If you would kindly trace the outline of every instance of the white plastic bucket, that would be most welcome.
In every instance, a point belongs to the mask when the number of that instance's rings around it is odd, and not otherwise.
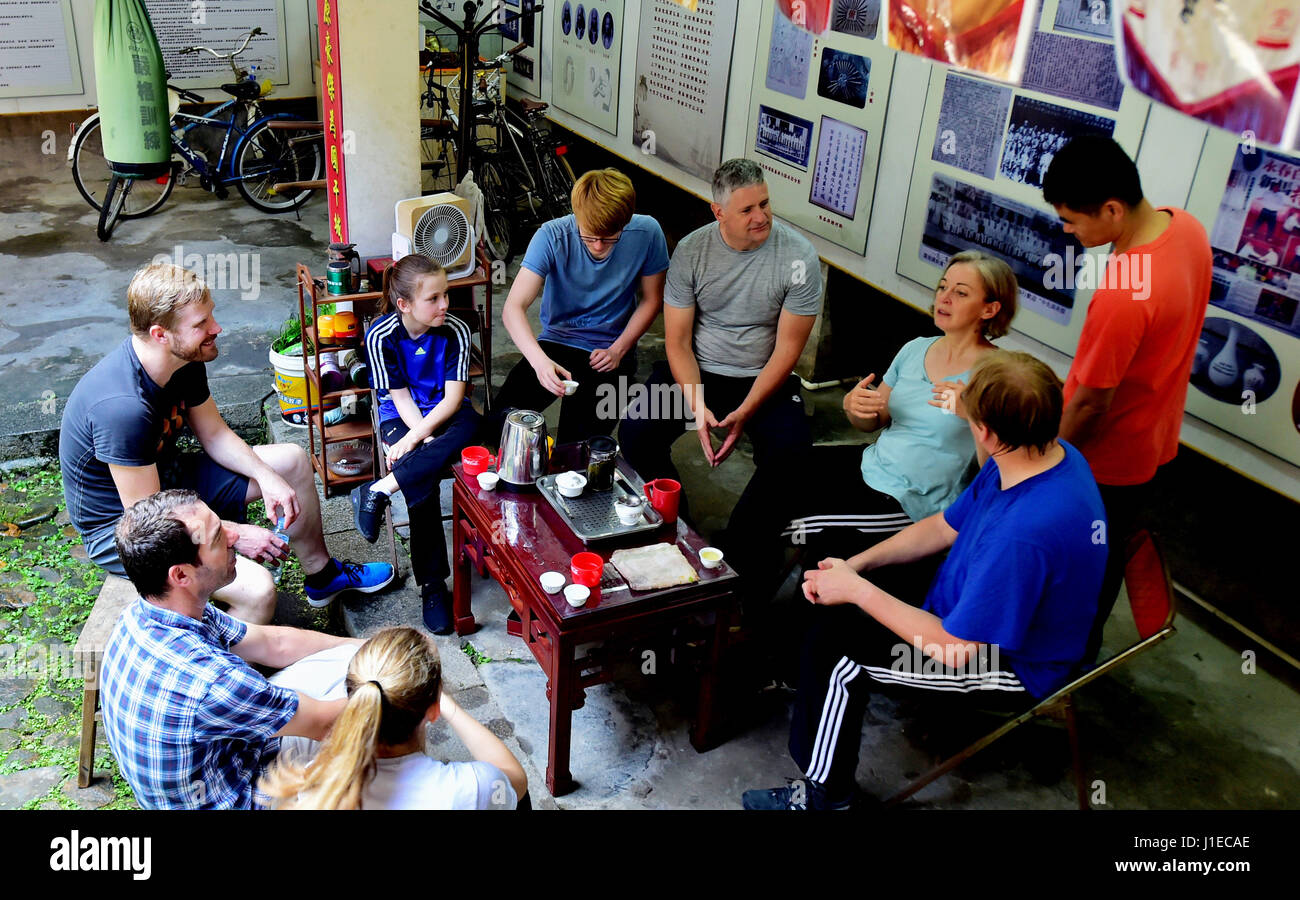
[[[283,420],[289,424],[302,427],[307,426],[308,406],[308,393],[311,389],[305,377],[302,357],[298,355],[287,355],[271,349],[268,354],[274,373],[274,388],[277,393]],[[313,413],[318,403],[318,394],[312,389]]]

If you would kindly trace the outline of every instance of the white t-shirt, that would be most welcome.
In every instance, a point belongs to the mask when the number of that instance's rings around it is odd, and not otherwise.
[[[417,809],[515,809],[517,796],[507,777],[496,766],[480,761],[443,763],[419,753],[376,760],[376,773],[362,792],[362,809],[412,810]]]

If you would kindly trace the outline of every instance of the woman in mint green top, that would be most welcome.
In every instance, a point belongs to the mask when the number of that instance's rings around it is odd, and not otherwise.
[[[959,383],[964,383],[977,360],[995,348],[990,339],[1005,335],[1016,310],[1017,284],[1013,273],[1004,261],[978,250],[953,255],[936,289],[932,319],[943,335],[917,338],[902,346],[877,387],[872,373],[845,396],[843,407],[851,424],[865,432],[881,431],[879,437],[862,451],[858,445],[817,447],[809,471],[833,474],[818,480],[825,488],[811,492],[803,516],[792,520],[785,533],[797,544],[808,545],[810,562],[829,556],[845,558],[948,506],[960,493],[977,467],[975,447],[965,419],[955,413]]]

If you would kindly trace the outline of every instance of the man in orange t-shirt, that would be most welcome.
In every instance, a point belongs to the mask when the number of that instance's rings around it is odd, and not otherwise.
[[[1150,501],[1149,486],[1161,466],[1175,457],[1191,367],[1207,308],[1213,260],[1205,229],[1194,217],[1180,209],[1154,207],[1144,198],[1136,166],[1115,140],[1102,137],[1081,137],[1070,142],[1054,158],[1043,182],[1044,199],[1055,208],[1067,233],[1073,234],[1086,248],[1112,244],[1106,271],[1090,303],[1075,357],[1066,379],[1060,436],[1083,452],[1098,483],[1108,516],[1107,538],[1111,551],[1099,609],[1099,625],[1110,613],[1122,579],[1123,550]],[[1096,627],[1089,658],[1095,657],[1101,630]]]

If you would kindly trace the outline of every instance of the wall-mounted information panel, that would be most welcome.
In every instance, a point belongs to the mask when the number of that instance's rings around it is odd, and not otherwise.
[[[895,53],[860,32],[828,29],[818,36],[794,23],[774,4],[764,4],[753,82],[747,154],[765,168],[774,211],[783,218],[856,253],[864,254]]]
[[[932,71],[914,164],[897,269],[898,273],[929,287],[936,283],[949,256],[966,249],[981,249],[1007,260],[1020,283],[1020,309],[1012,327],[1064,353],[1073,354],[1081,330],[1087,303],[1104,269],[1102,250],[1087,251],[1063,231],[1054,210],[1042,200],[1041,181],[1056,151],[1076,135],[1097,134],[1111,136],[1135,158],[1150,102],[1133,91],[1092,95],[1087,103],[1049,92],[1050,78],[1034,79],[1035,89],[1012,86],[937,66]],[[1106,42],[1040,31],[1035,37],[1082,42],[1072,51],[1085,56],[1094,45],[1109,50]],[[1032,52],[1024,75],[1028,82],[1036,69]],[[1044,9],[1046,23],[1057,10],[1054,6]]]

